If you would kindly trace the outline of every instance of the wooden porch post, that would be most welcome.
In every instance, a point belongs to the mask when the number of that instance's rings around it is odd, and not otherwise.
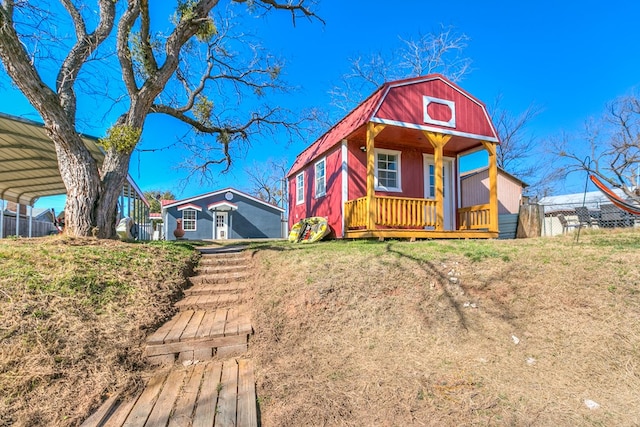
[[[436,214],[436,231],[444,231],[444,215],[443,174],[443,148],[448,143],[452,136],[443,134],[425,131],[423,132],[427,139],[432,145],[434,149],[435,177]]]
[[[499,232],[498,215],[498,205],[497,182],[498,176],[497,171],[497,167],[496,144],[491,142],[481,141],[488,153],[489,163],[489,182],[490,198],[489,202],[490,206],[490,224],[489,231],[494,232]]]
[[[375,197],[375,179],[374,181],[375,165],[374,140],[377,135],[384,129],[385,125],[368,122],[367,124],[366,141],[367,165],[366,197],[367,213],[367,229],[371,230],[375,229],[376,206]]]

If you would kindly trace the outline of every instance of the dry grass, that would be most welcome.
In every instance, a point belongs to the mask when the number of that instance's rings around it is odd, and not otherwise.
[[[254,246],[253,322],[256,333],[251,339],[249,355],[255,361],[262,426],[443,426],[456,425],[573,426],[640,426],[640,231],[613,231],[585,233],[578,245],[569,237],[512,241],[334,242],[306,246],[262,243]],[[123,390],[135,391],[150,372],[141,359],[143,338],[172,313],[171,302],[179,296],[184,274],[194,256],[191,248],[168,244],[148,245],[55,238],[36,240],[0,240],[0,426],[76,426],[110,393]],[[586,399],[599,403],[598,409],[588,409]]]
[[[112,241],[53,237],[44,239],[0,239],[0,426],[76,426],[111,392],[127,390],[132,393],[139,386],[147,368],[142,359],[142,343],[149,331],[170,314],[172,301],[180,295],[185,274],[195,259],[192,247],[164,244],[129,244]]]
[[[570,237],[510,241],[330,242],[310,246],[258,245],[254,256],[256,272],[253,300],[253,321],[256,332],[251,341],[250,354],[256,361],[259,400],[263,426],[440,426],[445,425],[640,426],[640,231],[584,233],[578,245]],[[588,409],[587,399],[599,403],[598,409]]]

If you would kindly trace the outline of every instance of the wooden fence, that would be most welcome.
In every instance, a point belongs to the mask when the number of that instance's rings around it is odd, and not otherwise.
[[[18,235],[22,237],[29,237],[29,222],[28,218],[21,217],[19,223],[19,233],[16,232],[16,218],[11,216],[3,216],[3,237],[14,236]],[[53,223],[46,221],[39,221],[33,220],[31,226],[31,237],[37,237],[46,236],[56,232],[56,229]]]

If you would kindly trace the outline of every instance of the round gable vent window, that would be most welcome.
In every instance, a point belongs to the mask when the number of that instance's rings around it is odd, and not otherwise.
[[[234,196],[232,192],[226,192],[225,197],[226,200],[230,201],[232,200]]]

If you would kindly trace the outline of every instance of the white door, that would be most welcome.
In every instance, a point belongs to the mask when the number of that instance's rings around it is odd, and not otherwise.
[[[216,234],[215,239],[228,239],[228,212],[216,212],[216,226],[215,230]]]
[[[455,214],[453,188],[453,158],[443,157],[443,191],[444,213],[444,230],[454,230],[455,224]],[[435,199],[435,167],[434,156],[425,154],[424,157],[424,177],[425,198],[430,199]]]

